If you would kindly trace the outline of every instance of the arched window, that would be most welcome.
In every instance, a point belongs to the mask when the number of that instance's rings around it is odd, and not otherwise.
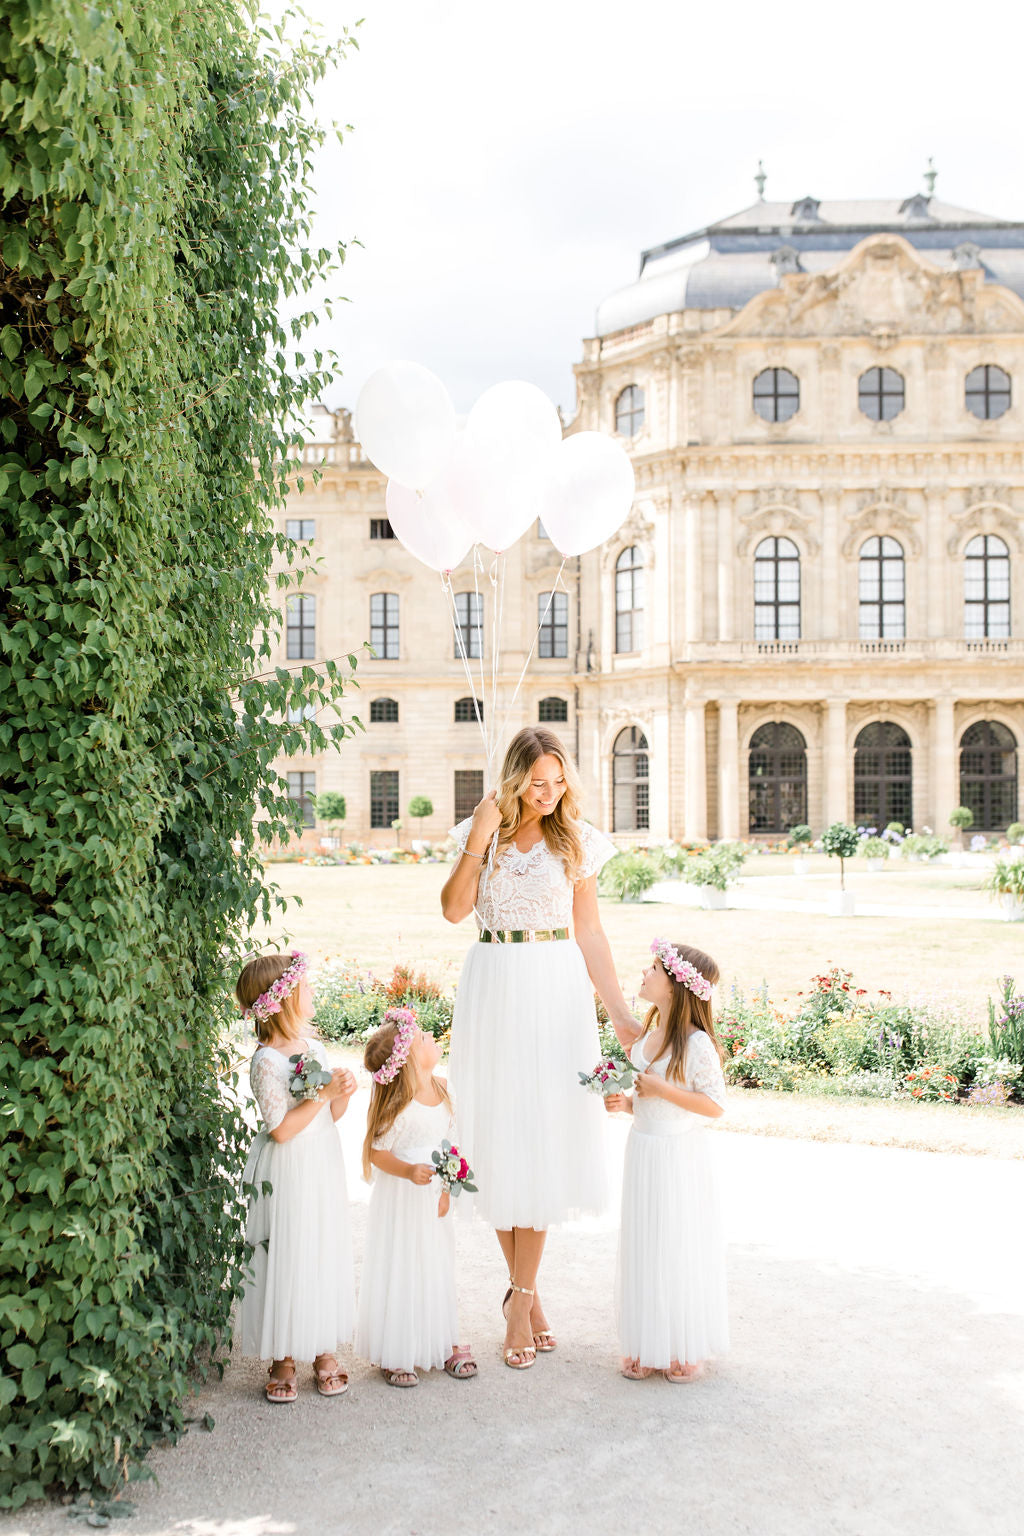
[[[788,538],[771,537],[761,541],[755,551],[754,566],[755,640],[798,640],[800,636],[800,561],[797,546]]]
[[[1009,549],[1002,539],[994,535],[978,535],[969,541],[965,550],[965,638],[1007,638],[1010,634],[1010,572]]]
[[[454,639],[456,660],[464,655],[468,658],[480,658],[483,654],[482,635],[483,613],[483,596],[476,591],[455,593],[455,604],[456,632]]]
[[[316,597],[310,594],[296,594],[288,597],[286,604],[286,654],[288,659],[314,659],[316,655],[315,626],[316,616]]]
[[[399,719],[399,708],[397,700],[382,697],[372,700],[370,706],[370,723],[397,723]]]
[[[371,596],[370,633],[370,642],[378,659],[399,659],[399,596],[393,593],[376,593]]]
[[[1003,415],[1011,406],[1011,379],[1008,373],[996,365],[981,365],[970,371],[965,380],[965,408],[979,419],[986,420],[995,419]]]
[[[904,550],[897,541],[887,536],[869,538],[861,548],[859,556],[859,635],[862,640],[905,637],[905,603]]]
[[[568,719],[568,704],[565,699],[554,696],[549,696],[541,699],[539,703],[538,716],[539,723],[566,723]]]
[[[627,437],[635,437],[643,426],[645,418],[645,402],[643,390],[634,383],[625,387],[617,398],[615,406],[615,421],[616,431]]]
[[[454,722],[460,723],[483,720],[484,712],[483,700],[475,699],[469,695],[456,700],[454,707]]]
[[[618,654],[639,651],[643,646],[643,614],[645,595],[643,555],[638,547],[632,546],[621,552],[616,561],[615,574],[615,606],[616,624],[615,649]]]
[[[879,835],[890,822],[897,821],[906,826],[913,826],[912,801],[912,759],[910,739],[905,731],[895,723],[877,721],[863,728],[856,738],[854,756],[854,815],[858,825],[875,828]]]
[[[805,738],[796,727],[782,722],[771,722],[758,728],[751,739],[749,751],[749,829],[751,833],[785,832],[807,820],[807,771]]]
[[[905,385],[903,377],[894,369],[876,367],[868,369],[860,378],[858,389],[858,401],[861,412],[872,421],[889,421],[901,413],[905,405]]]
[[[1018,817],[1018,787],[1017,744],[1013,733],[1000,722],[985,720],[968,727],[962,735],[960,745],[960,802],[974,812],[976,829],[986,831],[1003,830]]]
[[[766,422],[783,422],[789,420],[799,410],[800,396],[799,380],[790,370],[783,368],[768,368],[761,371],[753,380],[752,399],[753,410]]]
[[[620,732],[613,745],[613,803],[612,830],[618,832],[649,831],[649,763],[647,738],[638,727],[632,726]]]

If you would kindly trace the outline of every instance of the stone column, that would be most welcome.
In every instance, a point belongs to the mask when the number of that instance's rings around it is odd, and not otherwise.
[[[714,501],[717,524],[717,582],[718,636],[719,642],[730,642],[736,637],[735,604],[735,573],[736,555],[734,545],[733,497],[731,490],[715,489]]]
[[[839,638],[842,619],[846,606],[841,597],[845,575],[840,572],[841,555],[839,533],[839,494],[833,488],[824,488],[821,495],[822,543],[821,564],[816,576],[817,634],[808,634],[805,627],[802,638],[809,639],[820,638],[830,640]],[[802,589],[806,578],[803,574]]]
[[[949,814],[959,803],[958,764],[954,720],[954,701],[951,696],[944,695],[935,698],[932,704],[931,762],[931,807],[928,822],[936,833],[943,835],[947,832]],[[914,815],[915,830],[926,822],[926,818],[915,808]]]
[[[739,837],[738,766],[738,702],[734,699],[720,699],[718,703],[719,715],[719,739],[718,748],[719,770],[719,835],[721,839],[734,840]]]
[[[684,633],[687,644],[700,641],[703,635],[700,529],[701,496],[691,494],[685,501],[685,585],[684,608]]]
[[[700,841],[707,838],[706,750],[705,745],[705,706],[703,702],[688,702],[685,707],[684,839],[688,841]]]
[[[848,776],[846,726],[846,701],[842,698],[828,698],[825,727],[825,819],[827,824],[848,820]]]

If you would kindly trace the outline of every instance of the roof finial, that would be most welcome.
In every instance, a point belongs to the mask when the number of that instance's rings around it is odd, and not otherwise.
[[[924,180],[927,194],[929,198],[934,195],[935,185],[938,174],[934,166],[933,157],[929,156],[926,170],[924,174]]]
[[[763,166],[763,162],[759,159],[756,173],[754,178],[759,200],[764,201],[764,191],[766,180],[766,174]]]

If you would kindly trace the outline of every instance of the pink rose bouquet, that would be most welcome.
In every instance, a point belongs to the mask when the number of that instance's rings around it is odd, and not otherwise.
[[[590,1074],[579,1072],[580,1083],[585,1088],[604,1097],[629,1091],[637,1074],[631,1063],[608,1059],[600,1061]]]
[[[434,1151],[431,1155],[436,1174],[445,1190],[452,1195],[458,1195],[463,1189],[468,1193],[477,1193],[477,1187],[472,1181],[474,1176],[466,1158],[460,1153],[458,1148],[443,1139],[440,1149]]]

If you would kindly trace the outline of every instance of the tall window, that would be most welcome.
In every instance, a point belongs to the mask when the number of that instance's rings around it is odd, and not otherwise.
[[[399,775],[397,770],[383,770],[370,772],[370,828],[390,828],[393,821],[399,819]]]
[[[315,823],[315,771],[289,771],[287,775],[289,798],[298,804],[301,811],[303,827],[313,827]]]
[[[483,612],[483,595],[475,592],[456,592],[455,600],[456,621],[458,632],[454,639],[456,660],[464,655],[468,658],[477,658],[483,656],[482,634]]]
[[[752,401],[754,411],[766,422],[783,422],[789,420],[799,409],[800,397],[799,380],[790,370],[783,368],[767,368],[758,374],[753,382]]]
[[[540,699],[538,713],[538,723],[566,723],[568,719],[568,704],[565,699],[553,696]]]
[[[370,540],[392,540],[396,537],[391,524],[387,518],[375,518],[370,520]]]
[[[791,725],[780,722],[772,722],[758,727],[750,741],[748,773],[749,807],[749,829],[751,833],[786,832],[796,825],[806,822],[807,792],[806,742],[800,731]]]
[[[887,421],[893,419],[905,408],[905,384],[902,376],[895,369],[875,367],[867,370],[860,378],[858,388],[858,402],[861,412],[872,421]]]
[[[965,638],[1007,638],[1010,634],[1010,572],[1009,549],[1002,539],[994,535],[979,535],[970,540],[965,549]]]
[[[378,658],[395,659],[399,658],[399,598],[397,594],[389,593],[376,593],[371,596],[371,619],[370,642]]]
[[[976,829],[988,831],[1004,830],[1012,822],[1018,819],[1018,789],[1017,744],[1013,733],[1000,722],[984,720],[969,727],[963,734],[960,745],[960,802],[974,811]]]
[[[905,603],[904,550],[897,541],[887,536],[869,538],[861,548],[859,558],[859,635],[862,640],[905,637]]]
[[[894,722],[875,721],[862,729],[856,738],[854,756],[854,814],[858,825],[875,828],[880,833],[893,820],[907,826],[913,826],[912,799],[912,757],[910,740],[906,732]]]
[[[538,655],[542,658],[564,658],[568,656],[568,596],[563,592],[538,593]]]
[[[617,432],[627,437],[637,436],[644,423],[645,417],[645,402],[643,390],[634,383],[624,389],[617,398],[615,408],[615,423]]]
[[[477,805],[484,797],[484,776],[482,770],[454,770],[454,819],[456,823],[472,816]]]
[[[620,731],[613,744],[613,831],[621,832],[649,830],[649,763],[647,738],[637,727],[633,726]]]
[[[454,707],[454,721],[459,724],[484,719],[484,707],[483,700],[468,696],[456,700]]]
[[[1001,416],[1009,409],[1011,402],[1011,380],[1009,374],[996,365],[982,365],[968,372],[965,382],[965,407],[976,417],[983,420],[995,419]]]
[[[313,541],[315,534],[315,519],[286,519],[286,537],[298,541]]]
[[[759,641],[780,640],[798,640],[800,636],[800,563],[798,547],[786,537],[770,537],[761,541],[755,551],[754,568],[755,639]]]
[[[370,706],[370,723],[397,723],[399,719],[399,706],[397,701],[390,698],[383,697],[372,700]]]
[[[314,659],[316,655],[315,630],[316,599],[314,595],[300,594],[288,597],[286,607],[286,642],[288,659]]]
[[[643,626],[645,594],[644,559],[639,547],[631,546],[618,555],[615,570],[615,610],[616,624],[615,649],[617,653],[627,653],[641,650],[643,646]]]

